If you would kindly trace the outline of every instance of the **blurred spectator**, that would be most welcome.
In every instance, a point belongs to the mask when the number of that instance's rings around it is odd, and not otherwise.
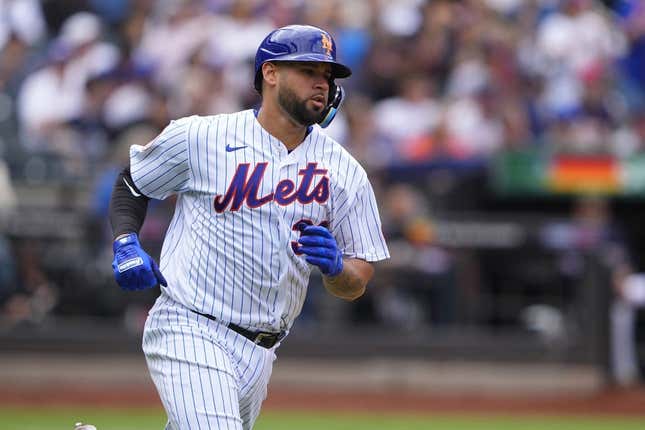
[[[176,84],[170,102],[171,116],[179,116],[188,112],[200,115],[209,115],[234,112],[242,108],[241,101],[233,87],[227,84],[226,71],[224,64],[209,64],[200,51],[195,54],[191,60],[184,68],[183,74],[185,78]]]
[[[4,48],[8,41],[14,36],[26,45],[32,46],[39,42],[45,36],[46,28],[41,6],[39,0],[0,0],[0,53]]]
[[[16,256],[16,278],[17,284],[11,284],[13,289],[0,304],[0,323],[7,329],[20,324],[42,324],[58,303],[58,287],[53,285],[42,268],[42,247],[35,241],[25,241],[19,244]]]
[[[273,30],[274,26],[267,16],[257,14],[258,2],[253,0],[238,0],[231,3],[231,8],[227,12],[215,16],[214,25],[209,36],[209,48],[217,60],[238,65],[247,65],[254,60],[257,47],[267,33]]]
[[[376,308],[381,321],[391,326],[413,329],[426,326],[444,325],[454,322],[456,311],[456,288],[454,274],[454,263],[448,251],[436,245],[435,231],[429,216],[429,209],[421,193],[413,187],[406,184],[396,184],[387,189],[384,200],[386,227],[384,233],[392,253],[392,258],[383,264],[384,276],[378,283],[379,291],[375,294]]]
[[[612,301],[610,305],[610,376],[617,385],[630,385],[636,383],[639,378],[638,361],[635,343],[635,312],[638,307],[645,305],[645,285],[643,273],[636,273],[631,254],[623,236],[622,229],[613,218],[610,204],[606,200],[594,197],[588,197],[579,199],[574,206],[570,222],[550,225],[544,232],[543,240],[546,245],[562,251],[559,268],[562,274],[573,281],[573,285],[580,284],[585,276],[585,257],[593,255],[610,275],[609,279]]]
[[[547,61],[547,67],[554,69],[564,68],[579,76],[585,73],[590,69],[606,63],[622,55],[626,47],[625,35],[620,32],[615,22],[610,19],[607,12],[600,7],[592,0],[562,0],[560,8],[547,16],[542,20],[537,29],[537,46]]]
[[[374,10],[367,1],[357,1],[355,2],[340,2],[336,6],[336,12],[337,28],[335,34],[335,38],[339,50],[338,55],[340,60],[351,68],[354,76],[354,85],[356,85],[356,80],[362,78],[364,63],[372,44],[373,35],[369,29],[374,19]],[[349,84],[353,86],[351,82]]]
[[[450,144],[448,153],[456,157],[488,157],[499,151],[504,146],[504,129],[502,120],[500,116],[501,110],[497,106],[498,100],[490,88],[482,88],[481,90],[466,97],[458,98],[453,101],[447,106],[444,121]]]
[[[111,77],[113,85],[104,101],[102,109],[102,118],[106,126],[113,135],[133,124],[149,120],[155,110],[155,104],[161,100],[157,97],[162,91],[150,85],[146,78],[146,71],[134,69],[114,70],[115,75]]]
[[[78,12],[70,17],[64,22],[57,40],[60,44],[71,50],[71,58],[68,66],[70,74],[78,81],[78,85],[83,87],[90,78],[101,74],[113,68],[119,61],[120,53],[116,46],[104,40],[103,24],[97,16],[87,12]]]
[[[52,44],[49,50],[47,65],[41,69],[27,77],[18,96],[18,107],[22,130],[25,137],[24,144],[29,148],[45,147],[50,133],[67,121],[79,115],[81,109],[83,96],[77,82],[72,81],[70,76],[66,74],[66,68],[71,57],[71,49],[61,44]],[[56,104],[57,109],[50,109]]]
[[[610,314],[610,349],[611,377],[618,386],[633,386],[641,380],[636,334],[636,318],[638,309],[645,307],[645,273],[626,273],[615,281],[615,297],[611,305]]]
[[[547,15],[538,25],[536,39],[538,54],[545,60],[542,72],[547,79],[545,87],[545,101],[550,112],[555,116],[567,114],[579,108],[583,99],[581,79],[594,70],[601,69],[622,55],[626,48],[625,36],[619,30],[615,21],[610,20],[606,12],[600,8],[591,0],[563,0],[561,8]]]
[[[86,140],[76,134],[69,126],[73,121],[82,122],[84,115],[92,115],[93,108],[85,112],[88,84],[90,80],[113,67],[118,61],[120,53],[113,45],[101,41],[102,33],[102,25],[97,17],[86,12],[80,12],[68,18],[64,23],[59,36],[49,47],[47,65],[28,77],[25,81],[18,96],[19,116],[22,128],[22,142],[28,152],[45,155],[55,162],[60,162],[63,174],[70,177],[84,178],[88,173],[89,165],[102,150],[101,141],[94,139]]]
[[[592,196],[586,196],[578,199],[573,205],[570,219],[564,222],[552,223],[546,226],[542,233],[543,244],[549,248],[561,251],[560,269],[563,274],[570,278],[581,279],[583,275],[585,254],[592,253],[597,256],[602,264],[616,273],[623,273],[632,269],[631,256],[624,237],[622,229],[613,218],[609,202],[600,197]]]
[[[349,133],[345,141],[348,149],[356,159],[369,169],[376,169],[386,166],[394,157],[393,153],[394,149],[390,141],[385,139],[383,135],[379,134],[377,125],[378,118],[375,118],[372,101],[366,97],[354,96],[344,104],[343,109],[347,117]]]
[[[618,87],[622,92],[631,111],[642,111],[645,107],[645,4],[638,0],[623,0],[616,2],[618,6],[619,23],[627,38],[628,42],[628,46],[625,54],[621,60],[619,69],[622,73],[621,78],[617,83]]]
[[[419,9],[423,2],[420,0],[404,0],[406,1],[389,2],[385,2],[381,9],[378,17],[380,25],[385,32],[394,37],[403,37],[412,36],[418,32],[422,25],[423,21],[423,17]]]
[[[139,44],[136,48],[134,53],[139,62],[152,65],[156,73],[150,77],[165,91],[170,88],[181,79],[182,66],[189,60],[196,50],[207,42],[213,28],[217,28],[213,16],[204,13],[204,5],[196,1],[168,1],[166,2],[157,2],[154,15],[148,18]]]
[[[65,21],[59,37],[48,48],[48,64],[27,78],[18,97],[20,117],[26,144],[31,147],[40,147],[47,146],[46,142],[51,133],[68,122],[82,115],[87,80],[111,69],[118,61],[119,54],[115,47],[100,41],[101,33],[101,24],[97,17],[82,11]],[[57,105],[57,110],[51,107]]]
[[[432,81],[421,75],[401,77],[399,90],[396,96],[382,100],[375,105],[373,113],[378,120],[375,122],[376,130],[380,138],[390,142],[392,148],[393,162],[421,162],[427,160],[432,149],[419,147],[418,143],[422,137],[431,133],[438,124],[441,112],[439,104],[435,101]]]

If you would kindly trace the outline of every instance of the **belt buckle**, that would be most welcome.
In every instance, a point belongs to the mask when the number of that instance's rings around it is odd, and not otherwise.
[[[269,333],[259,332],[261,333],[258,333],[254,340],[254,343],[257,345],[261,343],[264,339],[271,338],[274,336],[273,334]]]

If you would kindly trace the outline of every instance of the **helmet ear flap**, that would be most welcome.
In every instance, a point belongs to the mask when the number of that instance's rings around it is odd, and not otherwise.
[[[330,84],[328,100],[329,100],[327,106],[323,112],[322,119],[318,123],[322,128],[326,128],[331,122],[333,120],[341,105],[345,94],[341,85],[337,85],[331,80]]]

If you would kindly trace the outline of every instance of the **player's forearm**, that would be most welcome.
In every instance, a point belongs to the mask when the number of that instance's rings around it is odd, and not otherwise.
[[[367,284],[373,274],[374,270],[371,264],[363,260],[357,259],[345,259],[343,263],[343,271],[338,275],[334,277],[323,276],[323,282],[325,287],[330,294],[343,299],[351,301],[356,299],[363,295]]]
[[[135,186],[130,175],[129,169],[125,168],[119,175],[115,183],[111,197],[109,211],[109,217],[113,232],[114,239],[129,233],[138,233],[144,221],[147,210],[149,198],[143,195]]]

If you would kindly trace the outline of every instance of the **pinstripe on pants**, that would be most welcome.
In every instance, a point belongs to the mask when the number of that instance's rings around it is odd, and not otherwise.
[[[234,430],[252,428],[267,392],[267,386],[275,357],[274,350],[262,348],[217,322],[201,317],[196,318],[194,313],[162,294],[150,312],[144,331],[143,347],[150,372],[168,415],[167,429],[211,429]]]

